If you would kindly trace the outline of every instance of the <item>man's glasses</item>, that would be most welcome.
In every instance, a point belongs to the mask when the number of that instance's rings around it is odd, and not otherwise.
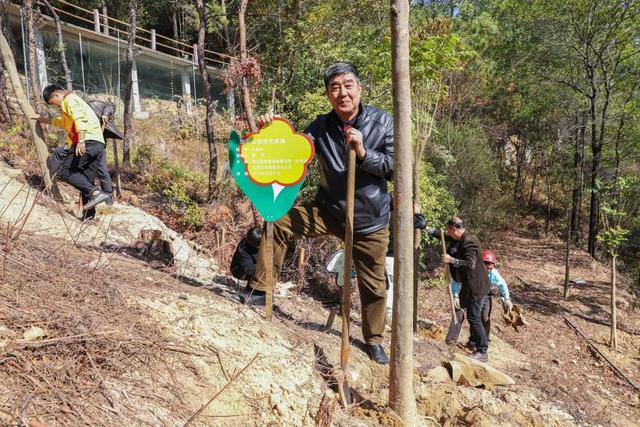
[[[464,226],[463,222],[458,221],[454,221],[456,222],[450,220],[450,221],[447,222],[447,227],[456,228],[456,229],[460,229],[464,228]]]

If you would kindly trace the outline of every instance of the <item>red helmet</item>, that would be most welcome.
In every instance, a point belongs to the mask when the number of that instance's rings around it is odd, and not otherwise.
[[[490,250],[483,250],[481,254],[482,260],[487,263],[495,264],[496,262],[496,257],[495,253]]]

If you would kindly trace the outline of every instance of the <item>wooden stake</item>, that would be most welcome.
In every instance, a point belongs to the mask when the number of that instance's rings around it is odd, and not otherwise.
[[[266,288],[265,311],[265,317],[267,321],[272,321],[273,311],[273,291],[274,285],[273,262],[274,255],[273,246],[273,222],[267,220],[266,225],[266,256],[269,261],[266,266]]]

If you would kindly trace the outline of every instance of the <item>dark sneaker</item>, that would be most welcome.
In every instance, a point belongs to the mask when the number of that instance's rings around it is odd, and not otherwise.
[[[108,194],[109,197],[105,202],[107,205],[112,206],[114,203],[113,195],[110,193],[106,193],[104,194]]]
[[[83,210],[88,210],[94,207],[98,204],[104,202],[106,202],[110,197],[110,195],[106,193],[99,191],[94,191],[91,196],[87,203],[83,206]]]
[[[237,294],[237,300],[241,303],[250,306],[264,306],[266,303],[266,297],[264,294],[260,295],[253,293],[246,293],[244,294]]]
[[[475,351],[471,356],[472,359],[485,363],[489,362],[488,361],[488,355],[487,353],[483,353],[479,351]]]
[[[389,360],[382,346],[383,345],[366,345],[366,352],[372,360],[379,364],[384,365],[388,364]]]

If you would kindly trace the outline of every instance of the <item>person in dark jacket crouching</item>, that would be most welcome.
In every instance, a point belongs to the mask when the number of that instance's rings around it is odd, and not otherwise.
[[[318,116],[304,131],[313,140],[320,171],[320,185],[313,203],[303,206],[295,206],[274,224],[274,259],[266,259],[266,240],[261,243],[255,276],[251,284],[252,292],[240,297],[240,301],[247,304],[264,304],[265,276],[267,263],[273,262],[275,274],[279,275],[287,243],[293,239],[331,235],[343,239],[345,231],[347,179],[347,153],[349,146],[354,146],[357,157],[355,187],[353,257],[357,276],[362,309],[362,330],[367,352],[371,359],[380,364],[389,363],[382,344],[385,322],[386,290],[384,265],[388,242],[388,226],[390,214],[390,199],[386,182],[392,178],[393,154],[393,119],[389,114],[379,109],[361,103],[361,86],[358,72],[355,66],[349,63],[334,63],[324,71],[324,81],[327,98],[333,108],[329,113]],[[269,125],[274,118],[274,114],[266,114],[257,119],[260,126]]]
[[[244,239],[239,242],[232,258],[230,268],[231,273],[236,279],[248,281],[248,286],[255,274],[256,268],[258,250],[262,235],[262,230],[258,227],[252,227],[247,233]]]
[[[466,232],[462,219],[458,217],[452,217],[447,223],[447,253],[443,255],[443,262],[448,263],[452,279],[462,284],[457,304],[467,310],[467,316],[470,327],[470,342],[474,344],[476,351],[472,354],[473,359],[488,362],[488,344],[487,337],[482,320],[482,311],[484,303],[490,292],[490,284],[486,267],[482,259],[480,242],[477,237]],[[440,230],[429,228],[428,235],[437,238],[441,237]]]

